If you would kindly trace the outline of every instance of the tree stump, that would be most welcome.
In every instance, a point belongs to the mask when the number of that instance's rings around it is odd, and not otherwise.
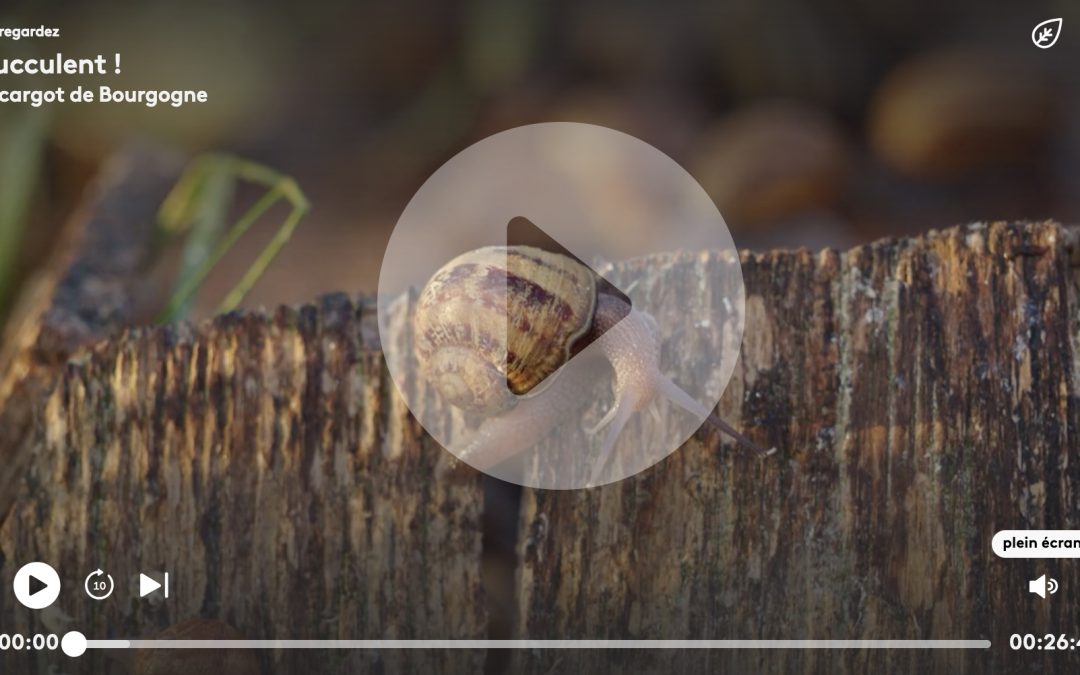
[[[533,638],[886,639],[990,639],[993,650],[687,651],[516,653],[519,672],[630,670],[637,672],[1007,672],[1077,662],[1073,656],[1008,651],[1010,633],[1077,633],[1078,615],[1071,602],[1028,595],[1026,581],[1048,571],[1065,588],[1080,588],[1080,569],[1069,561],[1001,560],[990,550],[997,530],[1078,528],[1077,301],[1073,236],[1054,223],[1019,225],[974,225],[837,252],[775,252],[743,255],[748,310],[741,362],[720,406],[724,416],[779,447],[778,455],[763,461],[701,435],[664,462],[629,480],[588,491],[549,493],[526,491],[522,510],[518,633]],[[691,294],[672,305],[672,311],[695,311]]]
[[[741,362],[720,406],[724,418],[780,452],[763,460],[704,430],[663,462],[630,479],[595,489],[560,492],[525,490],[521,499],[513,636],[524,638],[710,639],[989,639],[992,650],[513,651],[511,672],[1011,672],[1076,664],[1073,655],[1009,651],[1010,633],[1080,633],[1080,617],[1067,598],[1080,584],[1078,566],[1054,561],[1001,560],[990,549],[998,529],[1080,527],[1076,388],[1080,378],[1075,235],[1055,223],[970,225],[847,251],[744,253],[746,328]],[[372,299],[332,295],[302,307],[239,312],[196,325],[150,326],[140,319],[140,290],[154,256],[153,214],[180,167],[174,160],[139,151],[115,162],[71,225],[67,246],[23,298],[0,355],[0,567],[8,587],[19,565],[44,560],[58,568],[65,588],[53,608],[33,613],[0,592],[5,633],[81,631],[91,638],[147,637],[194,617],[223,620],[248,639],[485,638],[491,633],[481,575],[483,482],[425,436],[397,395],[383,364]],[[480,672],[504,667],[482,650],[265,651],[258,654],[264,672]],[[671,312],[692,313],[703,298],[686,290],[708,284],[710,252],[659,255],[623,265],[646,265]],[[66,672],[128,672],[130,660],[93,651],[64,665]],[[158,603],[137,597],[138,574],[170,571],[171,597]],[[4,672],[46,673],[62,657],[3,653]],[[116,592],[101,603],[83,593],[83,578],[99,566],[114,576]],[[1045,572],[1058,579],[1065,594],[1045,601],[1027,593],[1027,580]],[[679,354],[664,354],[666,369],[679,369]],[[408,316],[394,335],[407,340]]]

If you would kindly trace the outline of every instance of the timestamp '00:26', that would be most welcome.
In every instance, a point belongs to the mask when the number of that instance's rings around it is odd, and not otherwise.
[[[1009,645],[1012,650],[1044,650],[1075,651],[1080,642],[1080,638],[1071,638],[1065,634],[1056,634],[1048,633],[1041,637],[1031,634],[1014,634],[1010,636]]]

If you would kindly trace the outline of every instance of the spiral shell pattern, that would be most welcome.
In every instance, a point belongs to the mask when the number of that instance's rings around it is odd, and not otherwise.
[[[515,396],[528,394],[572,357],[576,343],[591,329],[597,298],[597,284],[593,271],[570,257],[527,246],[496,246],[474,250],[457,257],[436,272],[420,294],[415,317],[416,352],[428,379],[457,406],[476,411],[492,412],[511,406]]]

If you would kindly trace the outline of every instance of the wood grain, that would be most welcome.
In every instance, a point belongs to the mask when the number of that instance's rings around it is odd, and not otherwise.
[[[1047,571],[1066,588],[1080,588],[1080,569],[1066,561],[1001,560],[991,552],[991,537],[1000,528],[1078,528],[1077,287],[1070,234],[1054,224],[996,224],[965,227],[838,252],[744,254],[747,319],[741,363],[721,405],[725,417],[781,452],[764,462],[702,433],[666,461],[627,481],[583,492],[525,492],[521,520],[518,635],[532,638],[891,639],[991,639],[993,651],[897,651],[517,652],[516,670],[596,672],[1007,672],[1076,662],[1069,655],[1013,653],[1006,648],[1011,632],[1076,632],[1079,619],[1072,603],[1059,597],[1046,602],[1027,592],[1027,580]],[[684,287],[696,266],[660,259],[648,262],[669,278],[658,292]],[[672,312],[693,312],[697,296],[672,292]]]
[[[475,638],[485,636],[484,603],[479,591],[481,493],[477,475],[439,477],[452,458],[428,441],[393,394],[377,344],[374,313],[338,295],[313,306],[262,314],[228,315],[196,329],[185,325],[129,330],[68,365],[47,402],[38,432],[42,437],[31,469],[0,534],[0,550],[18,552],[21,559],[51,560],[70,589],[55,606],[41,615],[21,610],[8,595],[0,599],[0,612],[16,615],[19,629],[37,630],[57,624],[60,611],[87,635],[143,635],[194,616],[221,618],[251,639]],[[267,664],[286,671],[345,672],[374,668],[395,672],[453,672],[482,665],[483,654],[415,651],[263,651]],[[99,604],[81,593],[82,575],[101,566],[118,583],[115,597]],[[170,571],[172,596],[159,604],[137,598],[138,574]]]

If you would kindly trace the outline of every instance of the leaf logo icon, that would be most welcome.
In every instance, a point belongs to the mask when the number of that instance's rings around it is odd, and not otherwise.
[[[1041,49],[1047,49],[1053,46],[1057,41],[1061,32],[1063,22],[1063,18],[1053,18],[1040,23],[1032,30],[1032,40],[1035,45]]]

